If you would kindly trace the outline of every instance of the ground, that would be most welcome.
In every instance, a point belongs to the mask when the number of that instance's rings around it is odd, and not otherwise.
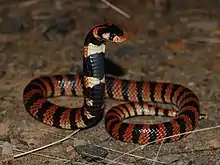
[[[39,0],[21,1],[9,0],[11,1],[0,1],[0,75],[0,127],[1,163],[15,165],[74,164],[132,164],[137,165],[142,164],[201,165],[220,165],[220,107],[218,103],[220,99],[220,47],[219,4],[217,0],[185,1],[171,1],[171,10],[167,13],[156,12],[151,1],[111,1],[118,7],[129,14],[132,18],[128,18],[97,0],[79,1],[43,1]],[[120,45],[107,43],[107,58],[124,69],[125,74],[118,77],[137,80],[170,82],[181,84],[190,88],[196,93],[201,103],[201,112],[208,114],[208,119],[200,121],[196,132],[177,142],[155,145],[142,146],[135,144],[121,142],[110,137],[105,129],[103,120],[95,127],[78,132],[70,138],[63,142],[30,154],[19,156],[18,154],[49,144],[66,137],[73,132],[47,126],[32,118],[25,110],[22,100],[23,89],[30,80],[41,75],[47,75],[71,73],[77,73],[82,67],[82,58],[83,44],[86,33],[95,25],[107,21],[118,25],[125,30],[128,40]],[[107,150],[108,154],[106,158],[100,162],[88,162],[76,152],[76,146],[92,144]],[[51,99],[57,104],[74,107],[82,105],[82,98],[67,98]],[[119,102],[106,99],[106,110]],[[134,118],[131,122],[146,122],[147,117]],[[157,162],[153,161],[156,156]]]

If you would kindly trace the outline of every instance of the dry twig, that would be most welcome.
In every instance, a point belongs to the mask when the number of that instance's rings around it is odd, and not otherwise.
[[[158,150],[153,163],[152,165],[156,165],[155,164],[157,160],[162,147],[164,140],[165,139],[163,139]]]
[[[64,163],[66,163],[70,162],[70,160],[62,158],[52,156],[43,154],[33,153],[29,153],[33,155],[49,158],[51,159],[55,159],[59,161],[64,161]],[[25,153],[25,151],[18,149],[16,149],[16,148],[12,150],[20,152]]]
[[[73,132],[73,133],[62,139],[55,142],[51,143],[47,145],[45,145],[41,147],[28,151],[20,154],[14,155],[14,158],[17,158],[31,153],[44,149],[54,145],[62,142],[68,139],[78,132],[79,132],[79,129]]]
[[[106,0],[101,0],[102,2],[113,9],[127,18],[130,18],[130,15],[117,7]]]

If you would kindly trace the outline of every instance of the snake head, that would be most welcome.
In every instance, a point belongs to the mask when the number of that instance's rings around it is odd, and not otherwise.
[[[127,39],[126,38],[126,37],[123,31],[117,26],[113,24],[103,24],[105,25],[100,25],[96,27],[93,31],[94,36],[98,37],[96,38],[100,38],[106,40],[107,40],[118,43],[118,42],[122,42]]]

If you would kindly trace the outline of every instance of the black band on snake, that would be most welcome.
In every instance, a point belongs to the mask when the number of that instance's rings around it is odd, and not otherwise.
[[[200,113],[199,101],[194,92],[187,88],[177,84],[153,82],[141,82],[130,80],[123,80],[110,77],[105,77],[104,65],[104,61],[106,41],[119,42],[123,42],[126,38],[122,30],[114,24],[105,24],[96,26],[87,34],[84,45],[83,68],[83,75],[64,75],[44,76],[36,78],[29,82],[24,90],[23,99],[25,107],[31,116],[45,124],[59,128],[68,129],[84,129],[97,125],[105,116],[105,126],[108,132],[111,136],[124,142],[130,142],[144,144],[153,142],[157,143],[161,143],[163,138],[167,138],[164,142],[176,141],[190,134],[180,135],[179,134],[194,130],[197,126],[199,119],[207,117]],[[132,124],[123,122],[123,119],[140,115],[160,115],[173,117],[175,118],[165,123],[155,124]],[[57,96],[84,96],[84,104],[78,108],[70,108],[59,106],[50,102],[47,98]],[[112,108],[104,114],[104,97],[119,100],[128,101],[127,104],[118,105]],[[176,105],[179,110],[165,109],[152,105],[147,104],[148,102],[159,103],[167,103]],[[173,135],[178,135],[174,137],[169,137]]]

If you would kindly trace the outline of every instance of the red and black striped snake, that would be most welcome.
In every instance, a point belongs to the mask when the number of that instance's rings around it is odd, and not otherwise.
[[[153,142],[157,143],[161,143],[163,138],[167,138],[162,142],[176,141],[190,134],[180,135],[179,134],[194,130],[197,125],[199,120],[206,115],[200,114],[199,101],[194,92],[187,88],[177,84],[153,82],[141,82],[130,80],[122,80],[111,77],[105,77],[104,66],[105,45],[106,41],[118,42],[122,42],[126,39],[125,35],[121,29],[115,25],[111,24],[102,24],[94,27],[86,36],[84,45],[83,68],[83,75],[64,75],[44,76],[33,79],[24,89],[23,98],[24,104],[29,114],[38,120],[48,125],[66,129],[84,129],[94,126],[100,122],[104,116],[106,129],[111,136],[124,142],[130,142],[144,144]],[[159,115],[175,117],[170,121],[158,124],[133,124],[123,122],[123,119],[140,115]],[[47,97],[64,96],[84,96],[84,104],[78,108],[69,108],[56,105],[50,102]],[[113,107],[104,115],[104,98],[128,101],[128,103]],[[179,109],[178,112],[174,110],[160,108],[154,105],[148,104],[148,102],[157,103],[167,103],[176,105]],[[178,135],[174,137],[169,137],[173,135]]]

